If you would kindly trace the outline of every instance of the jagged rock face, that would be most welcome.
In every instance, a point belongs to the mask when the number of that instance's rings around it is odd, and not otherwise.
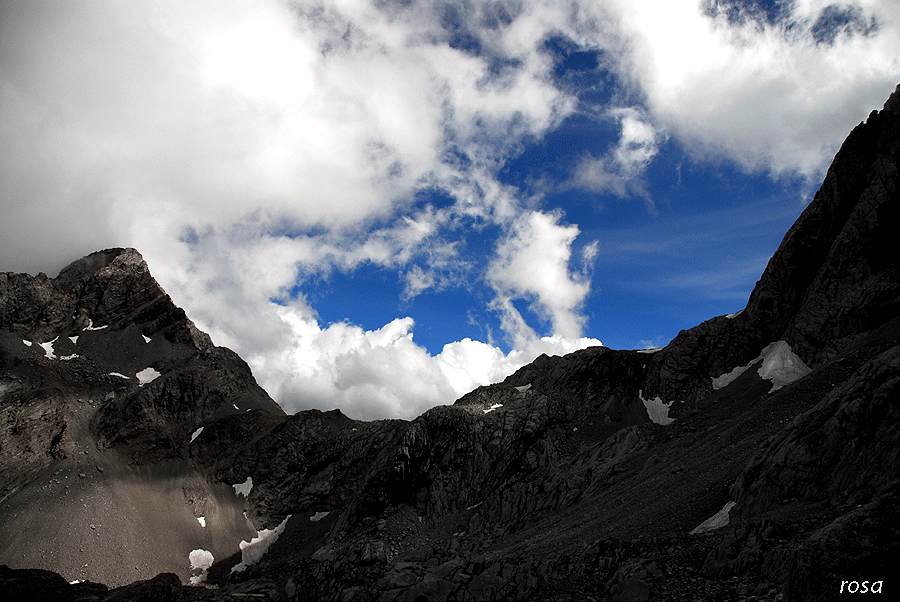
[[[11,401],[2,408],[9,426],[5,434],[17,433],[7,445],[31,450],[24,462],[44,466],[54,458],[65,457],[76,420],[69,427],[63,407],[74,407],[78,416],[89,420],[101,445],[128,448],[134,462],[150,462],[187,455],[187,441],[191,432],[214,417],[256,408],[280,416],[282,411],[256,383],[245,363],[232,351],[214,347],[206,334],[199,331],[156,283],[140,255],[134,249],[113,249],[92,254],[65,267],[55,280],[42,275],[0,274],[0,332],[3,344],[2,360],[4,397]],[[15,488],[16,478],[3,479],[5,488]]]
[[[255,444],[250,454],[247,448],[211,451],[205,432],[198,437],[195,458],[213,462],[222,479],[237,484],[251,474],[255,485],[250,494],[250,506],[259,523],[271,526],[290,513],[345,510],[340,527],[347,529],[380,515],[389,507],[408,504],[424,521],[434,521],[479,505],[481,519],[503,525],[518,523],[527,512],[564,507],[582,490],[572,483],[588,484],[589,476],[561,478],[553,467],[580,454],[595,454],[608,436],[647,421],[647,412],[636,389],[647,356],[599,348],[568,356],[566,364],[546,372],[549,357],[511,376],[503,383],[477,389],[450,406],[434,408],[413,421],[381,421],[368,423],[350,420],[338,412],[302,412],[277,425]],[[596,377],[598,372],[617,375],[621,380]],[[220,439],[214,431],[210,431],[210,441]],[[225,420],[210,428],[225,428]],[[505,491],[502,501],[494,494]],[[600,453],[606,459],[616,454]]]
[[[873,112],[867,121],[853,130],[837,155],[812,203],[788,233],[751,296],[747,312],[779,338],[787,339],[811,366],[833,357],[857,335],[868,331],[900,314],[900,259],[896,247],[896,233],[900,224],[900,94],[899,90],[891,96],[881,112]]]
[[[142,257],[133,249],[112,249],[94,253],[65,267],[56,279],[50,279],[44,274],[36,275],[0,273],[0,328],[37,341],[49,340],[58,335],[76,334],[86,328],[114,324],[121,330],[126,326],[124,320],[142,324],[147,329],[142,333],[149,336],[161,333],[172,343],[189,343],[201,349],[213,346],[208,336],[197,330],[180,309],[175,307],[152,277]]]
[[[229,487],[211,481],[190,464],[191,433],[215,420],[244,414],[264,414],[272,423],[283,419],[284,413],[257,384],[245,362],[229,350],[213,346],[155,282],[141,256],[134,249],[110,249],[76,261],[51,280],[44,275],[0,274],[0,563],[58,569],[70,579],[87,577],[116,585],[146,576],[145,570],[177,572],[187,578],[191,545],[213,549],[219,557],[233,554],[241,537],[252,538],[254,531],[242,514],[243,504]],[[45,514],[61,517],[54,521],[43,520]],[[207,514],[194,515],[202,507]]]
[[[759,450],[732,489],[733,498],[740,501],[736,514],[745,517],[755,516],[780,506],[784,500],[825,501],[840,503],[868,500],[900,482],[900,436],[895,428],[900,422],[900,407],[896,402],[900,397],[900,323],[890,328],[891,336],[869,344],[865,354],[860,350],[842,357],[830,365],[832,390],[818,403],[802,415]],[[837,373],[841,370],[853,370],[849,377],[841,383]],[[882,347],[887,347],[882,353],[874,353]]]
[[[896,250],[895,234],[900,226],[900,91],[896,90],[880,112],[873,112],[867,121],[854,129],[843,144],[812,202],[789,230],[751,294],[746,309],[734,316],[714,318],[692,329],[683,331],[664,349],[653,356],[644,389],[665,399],[688,403],[711,394],[710,380],[748,362],[772,341],[785,340],[808,365],[817,366],[834,357],[858,336],[886,322],[900,313],[900,258]]]
[[[91,425],[101,447],[111,447],[128,454],[134,463],[148,463],[168,458],[187,456],[191,435],[196,429],[222,417],[255,410],[274,416],[283,416],[283,412],[256,383],[248,366],[233,352],[225,348],[210,348],[186,358],[179,358],[174,361],[157,363],[165,378],[156,379],[127,393],[118,395],[103,405],[93,417]]]

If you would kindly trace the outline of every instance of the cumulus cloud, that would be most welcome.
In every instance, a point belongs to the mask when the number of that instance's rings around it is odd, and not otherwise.
[[[821,36],[823,14],[835,3],[822,0],[807,0],[780,4],[781,12],[774,18],[741,14],[740,7],[749,3],[678,0],[661,3],[644,0],[617,7],[627,45],[623,68],[645,93],[648,110],[669,133],[678,137],[702,158],[728,157],[749,170],[769,170],[776,174],[798,174],[818,181],[847,132],[883,101],[894,88],[900,64],[900,4],[889,0],[852,1],[847,3],[871,29],[831,28],[833,35],[828,44]],[[721,10],[708,10],[718,5]]]
[[[645,171],[659,150],[659,144],[663,134],[654,127],[641,109],[637,107],[619,107],[607,111],[608,116],[616,120],[620,127],[620,135],[618,143],[603,157],[585,157],[576,167],[574,177],[574,185],[599,193],[608,193],[624,198],[639,196],[645,199],[652,210],[653,204],[644,181]]]
[[[543,30],[526,26],[533,18],[522,14],[522,26],[484,31],[485,46],[522,54],[519,65],[494,78],[491,57],[450,46],[436,10],[426,7],[386,12],[366,3],[298,5],[273,1],[233,3],[224,11],[218,3],[81,3],[61,8],[36,2],[6,8],[3,33],[4,144],[17,152],[3,154],[4,203],[16,202],[31,223],[47,222],[63,211],[53,246],[41,252],[50,257],[68,250],[122,242],[138,226],[135,205],[149,206],[180,225],[221,227],[252,216],[281,226],[338,228],[393,213],[422,185],[478,187],[484,172],[460,171],[446,152],[452,151],[478,166],[493,165],[519,137],[548,129],[570,110],[568,97],[543,77],[541,61],[529,57]],[[14,247],[28,248],[26,235],[9,225],[3,235],[16,242],[8,261],[37,263]],[[491,203],[491,196],[477,195],[468,202]]]
[[[569,338],[581,337],[584,320],[579,310],[590,290],[590,282],[584,275],[570,272],[571,246],[579,232],[577,226],[564,226],[559,223],[560,216],[531,210],[516,220],[506,238],[499,245],[495,258],[488,269],[488,278],[498,295],[495,304],[510,325],[506,328],[516,339],[517,347],[524,343],[522,332],[528,330],[510,301],[514,298],[531,299],[531,309],[552,323],[553,332]]]
[[[249,355],[248,361],[263,386],[289,412],[313,408],[328,409],[337,407],[356,419],[375,419],[389,417],[411,419],[434,406],[449,403],[476,387],[499,381],[542,353],[558,355],[601,343],[591,338],[532,337],[524,347],[505,353],[496,346],[467,338],[446,344],[441,352],[433,356],[413,341],[413,320],[407,317],[394,320],[379,329],[369,330],[347,323],[333,323],[324,328],[302,308],[279,306],[274,311],[290,335],[276,352],[269,348],[265,354]]]

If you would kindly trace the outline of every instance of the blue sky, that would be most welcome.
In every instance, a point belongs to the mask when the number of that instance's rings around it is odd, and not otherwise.
[[[229,346],[247,359],[259,381],[286,410],[339,408],[356,418],[413,417],[435,404],[449,403],[475,386],[495,382],[541,353],[560,354],[599,343],[615,348],[662,346],[684,328],[741,308],[783,235],[807,204],[846,133],[885,101],[900,79],[900,6],[893,0],[755,2],[751,0],[460,1],[236,0],[229,2],[9,2],[0,7],[0,200],[0,270],[55,273],[71,260],[106,246],[132,246],[141,251],[159,282],[217,344]]]

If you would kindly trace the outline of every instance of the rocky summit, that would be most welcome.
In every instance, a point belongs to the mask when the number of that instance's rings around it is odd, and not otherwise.
[[[356,422],[337,411],[285,414],[256,383],[247,365],[231,351],[214,346],[164,294],[136,250],[116,249],[95,253],[65,268],[58,277],[0,274],[0,564],[0,588],[22,599],[91,600],[240,600],[366,602],[472,601],[819,600],[897,589],[889,568],[900,544],[900,303],[900,90],[849,134],[815,197],[784,238],[742,310],[682,332],[664,349],[622,352],[597,346],[561,357],[542,356],[503,380],[409,421]]]

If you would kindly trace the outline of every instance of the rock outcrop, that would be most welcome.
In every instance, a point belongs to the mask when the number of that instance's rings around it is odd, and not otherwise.
[[[230,350],[214,346],[207,335],[198,330],[154,280],[141,256],[134,249],[109,249],[74,262],[54,278],[21,274],[0,274],[0,536],[0,561],[17,567],[63,569],[70,579],[87,577],[117,586],[145,575],[146,570],[179,572],[187,579],[189,545],[214,547],[220,556],[256,531],[242,516],[243,505],[225,485],[209,481],[190,461],[192,433],[217,419],[250,413],[266,415],[271,422],[283,419],[284,413],[255,382],[248,365]],[[183,491],[202,492],[210,518],[210,528],[200,526]],[[142,529],[171,539],[165,542],[146,537]],[[43,520],[46,515],[63,517],[59,520]]]

